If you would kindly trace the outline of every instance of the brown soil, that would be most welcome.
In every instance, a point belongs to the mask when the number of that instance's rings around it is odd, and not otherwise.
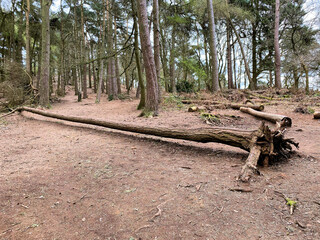
[[[257,176],[248,184],[238,183],[236,179],[247,156],[246,152],[235,148],[219,144],[202,144],[129,133],[46,118],[29,113],[15,114],[0,120],[0,239],[186,239],[320,239],[320,190],[319,186],[320,174],[320,123],[309,115],[293,112],[300,102],[281,101],[276,105],[267,105],[265,111],[287,115],[293,119],[293,126],[288,131],[288,136],[293,137],[300,143],[301,148],[289,160],[278,162],[267,168],[260,168],[262,176]],[[49,110],[56,113],[144,125],[189,128],[207,126],[197,113],[188,113],[185,108],[179,109],[166,106],[162,108],[160,116],[152,118],[139,118],[136,108],[138,100],[117,100],[108,102],[105,96],[100,104],[94,104],[95,96],[92,94],[80,103],[76,102],[76,98],[71,92]],[[221,120],[221,125],[252,129],[256,129],[261,124],[259,120],[236,110],[220,109],[211,113],[223,116],[240,116],[234,118],[226,117]],[[277,191],[298,202],[292,216],[283,197]],[[233,191],[244,188],[245,192]]]

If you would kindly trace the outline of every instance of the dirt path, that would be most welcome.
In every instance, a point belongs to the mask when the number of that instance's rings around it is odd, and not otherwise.
[[[239,184],[235,179],[248,154],[238,149],[218,144],[202,144],[158,138],[54,120],[27,113],[13,115],[0,122],[0,239],[182,239],[320,239],[320,193],[319,189],[320,171],[320,122],[312,120],[311,116],[293,113],[294,106],[267,106],[266,111],[286,114],[292,117],[294,125],[287,133],[299,142],[301,147],[297,154],[289,160],[262,170],[263,176],[257,177],[249,184]],[[63,114],[83,116],[151,126],[160,126],[191,128],[206,126],[196,113],[188,113],[184,110],[165,108],[159,117],[149,119],[137,117],[137,100],[115,101],[107,102],[105,96],[101,104],[94,104],[94,95],[80,103],[76,103],[76,97],[70,94],[59,103],[54,104],[50,111]],[[229,124],[244,128],[255,129],[259,124],[259,120],[234,110],[220,110],[216,113],[236,115],[242,117]],[[293,215],[289,215],[289,209],[284,199],[273,191],[278,191],[299,202]],[[230,191],[236,188],[251,190],[247,192]]]

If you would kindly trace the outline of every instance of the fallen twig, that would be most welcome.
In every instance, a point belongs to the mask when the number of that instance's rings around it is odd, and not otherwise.
[[[174,199],[172,198],[160,204],[156,207],[158,210],[156,214],[151,218],[152,219],[148,221],[153,221],[153,219],[159,216],[161,216],[162,210],[160,207],[167,203],[169,201]]]
[[[11,111],[11,112],[1,115],[0,118],[2,118],[12,114],[16,112],[19,108],[17,108],[12,110]]]
[[[254,190],[250,189],[236,188],[230,188],[227,190],[235,192],[251,192]]]

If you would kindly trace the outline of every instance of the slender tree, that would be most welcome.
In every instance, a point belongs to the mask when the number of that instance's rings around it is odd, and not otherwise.
[[[98,53],[100,60],[99,77],[97,89],[96,103],[99,103],[101,98],[102,86],[103,82],[104,68],[104,59],[102,59],[103,54],[104,56],[105,48],[105,35],[106,17],[106,7],[108,2],[107,1],[109,0],[106,0],[106,4],[104,5],[103,16],[102,26],[100,26],[101,31],[100,32],[100,40],[101,42],[99,46],[99,53]]]
[[[216,35],[214,18],[214,14],[212,0],[207,0],[208,13],[209,17],[209,22],[210,42],[211,61],[212,69],[212,91],[214,92],[219,90],[219,78],[217,53],[216,44]]]
[[[280,0],[276,0],[275,13],[275,20],[274,39],[275,57],[275,87],[279,89],[281,88],[281,63],[280,54],[279,35],[279,30],[280,12]]]
[[[48,107],[49,105],[49,83],[50,61],[50,25],[49,12],[51,4],[51,0],[41,0],[41,4],[42,30],[42,39],[41,60],[41,70],[40,95],[40,99],[39,103],[44,107]]]
[[[153,0],[153,21],[154,47],[154,54],[156,70],[158,84],[159,90],[158,88],[159,94],[159,100],[161,95],[160,74],[160,38],[159,19],[159,5],[158,0]]]
[[[147,88],[145,112],[152,111],[156,116],[158,113],[159,98],[158,89],[156,71],[156,69],[151,44],[148,25],[148,18],[147,11],[146,0],[138,0],[138,18],[139,22],[140,38],[141,46],[146,74],[147,84]]]
[[[30,0],[27,0],[27,7],[25,11],[26,21],[26,69],[27,73],[31,76],[31,62],[30,45],[30,30],[29,32],[30,26],[29,18],[30,12]]]

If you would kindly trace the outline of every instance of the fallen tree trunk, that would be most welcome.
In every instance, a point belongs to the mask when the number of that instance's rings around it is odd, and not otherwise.
[[[288,117],[283,115],[274,114],[262,112],[259,112],[253,109],[246,107],[241,107],[240,110],[242,112],[247,113],[254,116],[270,121],[274,123],[279,123],[281,127],[290,127],[292,126],[292,122],[291,118]]]
[[[292,140],[283,138],[283,132],[279,130],[271,131],[263,122],[259,129],[253,131],[237,129],[212,127],[210,128],[188,129],[172,129],[155,127],[137,126],[128,124],[118,123],[87,118],[71,116],[67,116],[45,111],[27,107],[22,107],[17,109],[17,111],[25,111],[41,115],[47,117],[74,122],[87,124],[131,132],[152,135],[156,136],[176,139],[180,139],[198,142],[214,142],[221,143],[240,148],[250,152],[249,157],[239,177],[240,180],[244,181],[248,181],[255,172],[256,167],[255,166],[259,159],[259,156],[265,157],[282,155],[286,155],[288,151],[292,151],[291,143],[297,147],[299,145]]]
[[[320,112],[315,112],[314,115],[314,119],[320,119]]]
[[[191,104],[208,105],[214,105],[217,107],[221,107],[230,108],[238,110],[242,107],[246,107],[251,108],[258,111],[263,111],[264,109],[264,105],[252,105],[242,104],[228,103],[224,103],[215,101],[201,100],[182,100],[182,103],[185,104]]]

